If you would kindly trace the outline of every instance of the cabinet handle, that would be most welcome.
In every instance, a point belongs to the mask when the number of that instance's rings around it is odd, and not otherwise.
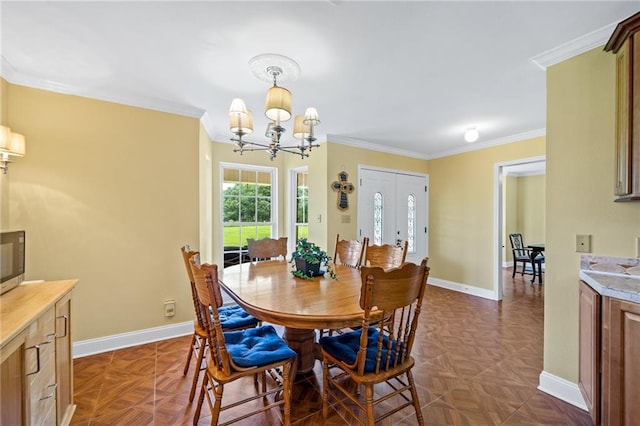
[[[33,346],[25,348],[28,349],[36,349],[36,354],[37,366],[36,371],[29,373],[26,374],[26,376],[36,374],[40,371],[41,367],[40,362],[40,347],[39,345],[35,345]]]
[[[68,317],[65,315],[61,315],[63,316],[58,316],[57,319],[64,319],[64,335],[60,336],[57,336],[58,339],[67,337],[68,331]]]
[[[47,340],[44,342],[42,343],[47,344],[53,342],[54,339],[56,335],[55,330],[53,333],[47,334]]]
[[[50,394],[40,398],[40,401],[45,400],[50,398],[55,397],[56,393],[57,385],[57,383],[55,383],[46,387],[49,389],[49,388],[53,388],[53,389]]]

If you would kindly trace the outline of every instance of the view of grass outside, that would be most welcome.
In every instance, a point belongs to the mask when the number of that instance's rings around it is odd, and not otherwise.
[[[299,225],[296,227],[297,231],[297,239],[306,238],[308,239],[308,225]]]
[[[224,247],[242,247],[247,245],[247,238],[252,238],[256,239],[269,238],[271,237],[271,225],[246,225],[242,226],[224,226]]]

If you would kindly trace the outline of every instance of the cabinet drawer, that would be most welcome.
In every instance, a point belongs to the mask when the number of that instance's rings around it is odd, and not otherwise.
[[[45,421],[56,404],[56,393],[55,360],[52,358],[45,361],[41,365],[41,369],[39,373],[34,375],[29,387],[31,419],[31,424],[36,425],[41,425],[46,424]],[[56,421],[55,410],[52,419],[48,421],[54,425]]]
[[[40,359],[40,365],[53,356],[55,348],[55,309],[52,307],[30,325],[27,331],[25,349],[25,364],[26,373],[30,376],[34,374],[38,369],[38,354]]]

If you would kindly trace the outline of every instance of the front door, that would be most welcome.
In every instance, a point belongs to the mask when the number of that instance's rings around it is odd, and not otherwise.
[[[407,262],[419,263],[428,253],[428,234],[427,230],[428,214],[428,176],[413,174],[406,172],[371,169],[362,167],[359,170],[358,213],[359,238],[369,237],[370,244],[387,244],[400,245],[408,242]]]

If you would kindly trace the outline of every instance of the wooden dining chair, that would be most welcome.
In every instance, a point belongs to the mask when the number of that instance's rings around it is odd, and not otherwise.
[[[202,312],[210,311],[211,315],[204,316],[209,355],[194,417],[193,424],[197,425],[205,398],[212,413],[211,424],[217,426],[221,412],[239,405],[244,405],[255,400],[262,399],[262,406],[250,404],[233,419],[225,420],[225,425],[277,407],[283,406],[283,424],[290,425],[290,402],[292,378],[295,373],[296,354],[276,332],[273,326],[269,325],[230,332],[223,332],[219,310],[223,303],[219,284],[217,265],[199,265],[191,260],[191,267],[193,272],[198,303]],[[255,395],[244,398],[246,392],[240,392],[242,400],[223,405],[224,388],[227,384],[251,375],[260,375],[266,380],[266,372],[270,372],[269,377],[275,376],[280,380],[274,380],[269,389],[263,384],[262,391],[258,391],[257,386]],[[272,403],[267,399],[273,394]]]
[[[339,264],[358,269],[361,265],[365,249],[368,243],[368,239],[366,236],[362,242],[355,240],[340,240],[340,235],[337,233],[333,262],[338,265]]]
[[[248,251],[248,255],[251,261],[275,260],[280,258],[285,259],[287,254],[287,237],[282,237],[278,239],[266,238],[258,240],[247,238]]]
[[[194,330],[186,362],[183,371],[183,375],[187,375],[193,355],[196,354],[196,367],[199,370],[194,373],[189,399],[190,403],[193,401],[197,387],[197,383],[201,374],[204,356],[206,348],[206,334],[204,318],[204,314],[197,300],[194,278],[191,266],[191,261],[199,265],[200,261],[200,255],[198,251],[190,251],[188,244],[180,248],[190,282],[191,292],[195,311]],[[219,312],[222,326],[224,331],[229,331],[238,330],[255,327],[259,325],[259,321],[245,311],[237,304],[220,307]]]
[[[366,248],[364,266],[378,266],[386,270],[387,269],[400,267],[405,262],[407,253],[408,243],[406,240],[403,246],[396,246],[388,244],[380,245],[368,245]]]
[[[362,288],[360,298],[360,306],[364,309],[361,328],[341,335],[322,337],[319,342],[321,348],[323,368],[323,418],[327,419],[330,397],[334,402],[331,407],[349,412],[359,424],[371,425],[413,404],[418,423],[424,424],[417,392],[411,370],[415,363],[411,355],[429,271],[426,258],[420,265],[405,263],[402,267],[387,271],[379,267],[361,267]],[[346,375],[354,382],[355,388],[347,386]],[[381,383],[386,385],[377,388],[374,396],[374,386]],[[364,385],[364,399],[358,390]]]

